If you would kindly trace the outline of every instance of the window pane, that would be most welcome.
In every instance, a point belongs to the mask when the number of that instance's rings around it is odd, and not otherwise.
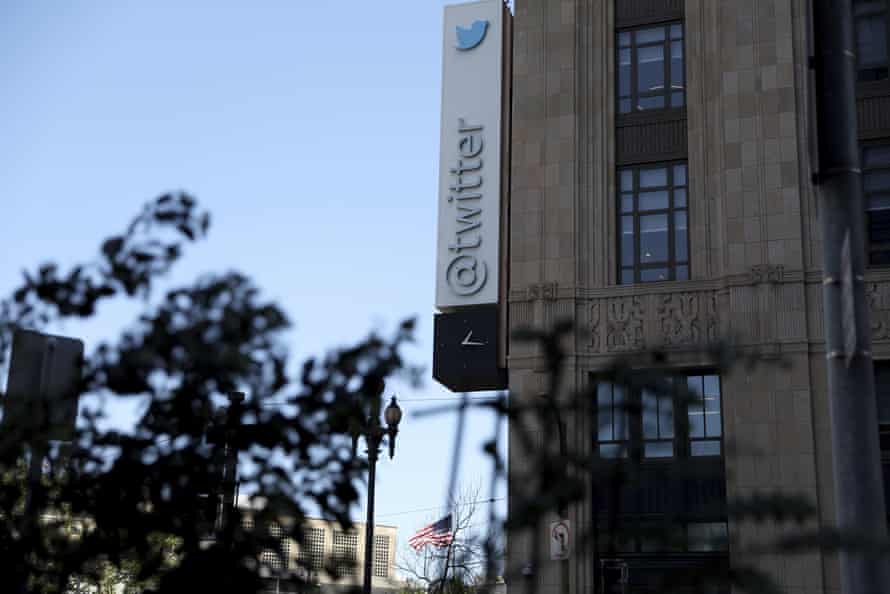
[[[708,375],[703,377],[703,396],[720,396],[720,392],[719,377],[715,375]]]
[[[643,390],[642,396],[643,436],[647,439],[656,439],[660,437],[658,427],[658,400],[655,394],[647,390]]]
[[[886,65],[888,60],[887,45],[887,29],[884,15],[870,15],[856,18],[855,23],[857,50],[857,60],[859,68],[869,68]]]
[[[886,170],[879,171],[874,171],[866,172],[863,177],[864,188],[866,192],[872,192],[890,189],[890,171]]]
[[[683,42],[679,41],[671,43],[671,88],[674,90],[681,90],[685,88],[685,78],[683,54]]]
[[[690,451],[691,455],[696,457],[717,456],[721,455],[721,442],[718,440],[711,440],[707,441],[692,441]]]
[[[627,418],[627,412],[625,406],[625,399],[624,388],[619,386],[613,386],[613,410],[614,440],[626,440],[628,435]]]
[[[671,39],[683,39],[683,33],[682,26],[678,24],[670,26],[670,35]]]
[[[676,267],[676,280],[680,281],[685,280],[689,280],[689,269],[688,265],[681,265]]]
[[[728,550],[728,534],[727,525],[724,521],[717,523],[689,523],[688,529],[689,550],[695,552],[720,551]]]
[[[647,442],[644,446],[644,456],[648,458],[665,458],[673,456],[673,442],[669,441],[660,441],[658,442]]]
[[[639,194],[639,211],[660,210],[665,210],[669,208],[669,195],[667,190],[661,190],[663,191],[649,192],[643,192]]]
[[[675,165],[673,168],[673,173],[674,177],[673,182],[674,186],[685,186],[687,183],[686,177],[687,169],[686,165]]]
[[[634,205],[633,194],[621,194],[621,209],[622,213],[632,213],[634,209]]]
[[[620,170],[620,184],[622,192],[633,192],[633,170],[630,169]]]
[[[640,47],[637,54],[638,83],[638,89],[640,93],[663,90],[665,86],[664,75],[664,46]]]
[[[640,273],[640,278],[641,282],[657,282],[669,280],[669,273],[667,268],[657,268],[655,269],[643,269]]]
[[[600,383],[597,388],[597,400],[598,422],[599,427],[598,432],[598,441],[608,441],[613,439],[612,391],[609,384]]]
[[[643,97],[638,100],[637,107],[638,110],[658,109],[665,107],[665,97],[662,95],[651,97]]]
[[[665,27],[661,26],[643,29],[636,31],[636,43],[639,45],[661,41],[665,41]]]
[[[675,92],[671,94],[671,107],[682,107],[685,103],[685,97],[683,92]]]
[[[863,151],[863,164],[865,167],[890,166],[890,145],[878,146],[866,147]]]
[[[640,217],[640,263],[646,263],[663,262],[668,260],[668,214],[662,214],[660,215],[650,215]]]
[[[687,219],[687,215],[685,211],[680,211],[674,213],[675,221],[675,260],[679,262],[684,262],[688,260],[688,242]]]
[[[599,448],[600,456],[604,458],[613,458],[626,457],[626,452],[622,444],[600,444]]]
[[[631,49],[623,49],[619,50],[618,69],[618,91],[619,97],[627,97],[631,95]]]
[[[704,437],[705,433],[704,428],[704,416],[703,403],[696,401],[691,401],[687,403],[688,409],[689,431],[690,437],[697,438]],[[703,378],[700,376],[691,376],[687,378],[687,384],[690,391],[698,398],[702,398],[703,390]]]
[[[890,210],[878,210],[876,211],[870,211],[867,218],[868,222],[868,231],[871,248],[875,248],[875,244],[880,244],[890,242]]]
[[[685,208],[687,204],[687,197],[686,190],[682,189],[674,190],[674,208]]]
[[[640,177],[640,187],[642,188],[663,187],[668,185],[667,168],[646,169],[641,169],[639,173]]]
[[[631,43],[631,34],[628,32],[622,32],[618,34],[618,47],[629,47]]]
[[[659,398],[659,421],[660,437],[665,438],[673,438],[674,436],[673,397],[669,394],[662,394]]]
[[[705,432],[708,437],[721,437],[722,433],[721,400],[719,385],[719,377],[714,375],[704,377]]]
[[[621,246],[621,261],[623,266],[633,266],[635,261],[635,244],[633,216],[622,216],[622,223]]]
[[[886,210],[890,209],[890,194],[873,194],[868,197],[868,204],[867,211],[873,211]]]
[[[632,101],[629,99],[623,99],[619,101],[619,108],[618,106],[619,113],[630,113],[632,109]]]
[[[632,284],[635,282],[634,275],[634,269],[622,269],[621,274],[621,279],[620,284]]]

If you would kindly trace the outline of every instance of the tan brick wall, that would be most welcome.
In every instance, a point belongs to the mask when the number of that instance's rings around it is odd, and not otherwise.
[[[509,307],[511,327],[545,326],[564,316],[574,320],[579,331],[570,345],[569,386],[580,387],[616,354],[664,346],[679,367],[702,363],[689,350],[706,340],[732,337],[739,345],[791,360],[791,369],[736,373],[724,378],[725,438],[737,448],[727,459],[729,496],[781,489],[807,494],[818,507],[822,525],[830,525],[834,517],[830,432],[822,337],[818,223],[808,160],[807,0],[685,0],[688,147],[692,281],[616,287],[614,56],[614,0],[516,0],[515,21]],[[836,559],[814,554],[795,558],[764,557],[755,561],[773,573],[788,593],[813,594],[838,591]],[[890,272],[869,273],[876,358],[890,358]],[[509,361],[511,387],[523,398],[541,389],[543,360],[531,347],[512,344]],[[590,558],[581,554],[572,561],[572,592],[593,592]],[[517,567],[531,560],[530,534],[509,544],[509,562]],[[588,448],[592,429],[585,418],[576,418],[569,432],[577,448]],[[770,535],[782,527],[732,526],[745,541]],[[560,583],[553,563],[543,559],[538,577],[543,587]],[[525,459],[518,445],[511,441],[511,469],[518,470]],[[580,526],[590,525],[590,505],[571,511]]]

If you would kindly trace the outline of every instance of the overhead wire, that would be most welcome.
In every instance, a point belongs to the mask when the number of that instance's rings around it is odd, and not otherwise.
[[[441,506],[437,506],[435,507],[423,508],[411,510],[406,510],[398,512],[394,512],[383,514],[375,514],[376,518],[397,516],[402,515],[407,515],[412,513],[416,513],[446,509]],[[448,507],[462,507],[479,504],[492,503],[505,500],[505,497],[500,497],[498,498],[494,498],[482,499],[474,501],[458,503]]]
[[[461,399],[456,396],[454,397],[416,398],[397,398],[397,403],[415,403],[438,402],[449,402],[460,403]],[[293,404],[292,400],[265,400],[260,403],[260,407],[269,407]],[[465,400],[476,401],[498,401],[503,396],[467,396]]]

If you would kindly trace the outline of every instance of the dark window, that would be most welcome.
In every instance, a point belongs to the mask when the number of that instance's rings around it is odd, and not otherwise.
[[[685,103],[684,33],[682,23],[675,23],[617,31],[617,107],[619,115],[639,111],[684,107]]]
[[[689,403],[687,409],[689,428],[689,452],[691,456],[719,456],[722,452],[722,436],[721,389],[719,375],[695,375],[687,377],[688,386],[690,391],[698,396],[698,401]]]
[[[599,425],[598,430],[599,452],[601,457],[608,458],[625,457],[627,453],[627,442],[629,438],[627,416],[627,404],[623,387],[601,382],[597,385]]]
[[[276,523],[271,523],[268,527],[268,533],[269,537],[277,541],[277,550],[264,550],[262,554],[262,561],[270,566],[270,568],[277,570],[287,569],[289,565],[290,547],[289,541],[280,525]]]
[[[672,394],[667,392],[631,391],[624,387],[601,381],[597,386],[597,438],[599,455],[604,458],[627,457],[631,440],[639,440],[642,446],[641,457],[648,459],[683,457],[722,457],[722,393],[719,375],[697,373],[673,377],[672,383],[685,382],[689,398],[675,399],[684,392],[678,390]],[[628,413],[634,408],[640,411],[635,418]]]
[[[342,575],[347,576],[352,576],[356,575],[356,571],[358,556],[358,535],[355,533],[348,533],[335,531],[333,535],[333,554],[334,562]]]
[[[858,79],[862,81],[870,81],[887,79],[890,60],[888,48],[887,6],[885,0],[854,0],[853,7],[855,27]]]
[[[324,568],[324,540],[325,532],[323,528],[307,528],[304,533],[304,542],[299,551],[299,560],[304,567],[318,572]]]
[[[658,393],[642,390],[642,420],[643,456],[647,458],[669,458],[674,456],[674,437],[675,433],[673,409],[673,399],[671,394]]]
[[[618,171],[619,185],[619,284],[627,284],[646,282],[689,279],[687,168],[685,163],[676,163],[623,168]]]
[[[389,537],[384,535],[375,535],[374,540],[373,573],[375,577],[384,578],[389,578],[389,558],[390,554]]]
[[[863,184],[867,215],[868,258],[870,265],[890,265],[890,145],[871,145],[863,147],[862,154],[863,176]]]
[[[596,546],[600,552],[634,553],[697,552],[721,552],[729,550],[728,527],[726,520],[699,521],[686,523],[666,523],[666,518],[657,516],[649,517],[624,516],[613,528],[610,518],[599,518],[597,527],[600,537]]]

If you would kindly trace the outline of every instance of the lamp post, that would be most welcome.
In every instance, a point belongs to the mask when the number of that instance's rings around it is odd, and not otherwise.
[[[380,401],[375,398],[370,415],[364,421],[363,426],[354,425],[351,430],[353,450],[353,456],[357,455],[357,450],[359,437],[364,436],[367,446],[368,462],[369,466],[367,516],[365,534],[364,574],[363,589],[363,594],[371,594],[374,533],[374,509],[376,464],[380,451],[380,447],[384,436],[388,436],[389,457],[393,459],[395,448],[395,441],[402,413],[394,395],[385,410],[384,415],[385,427],[381,425],[379,415]]]

